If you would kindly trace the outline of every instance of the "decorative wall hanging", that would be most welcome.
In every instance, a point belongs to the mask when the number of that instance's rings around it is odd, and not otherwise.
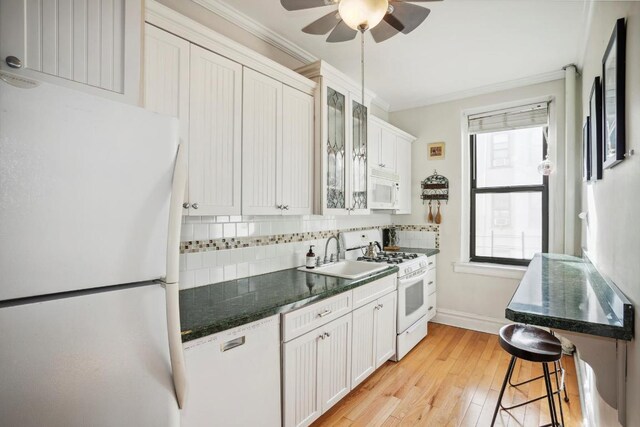
[[[428,200],[429,211],[427,219],[428,223],[433,223],[440,224],[442,220],[442,216],[440,211],[441,205],[441,201],[448,203],[449,193],[449,180],[445,177],[439,174],[434,169],[434,174],[424,179],[421,184],[421,198],[423,201]],[[432,210],[432,203],[434,200],[437,204],[435,217]]]
[[[445,142],[437,142],[428,144],[428,160],[440,160],[444,159],[445,155]]]
[[[589,116],[588,116],[583,127],[583,143],[582,147],[583,165],[583,181],[585,182],[590,180],[592,172],[591,167],[591,145],[590,124],[591,120]]]
[[[589,104],[590,126],[591,160],[591,170],[590,181],[602,179],[603,165],[603,142],[602,119],[602,97],[600,77],[595,77],[591,90]]]
[[[603,109],[603,164],[604,168],[611,168],[624,160],[625,154],[625,56],[626,39],[625,19],[621,18],[617,20],[602,61]]]

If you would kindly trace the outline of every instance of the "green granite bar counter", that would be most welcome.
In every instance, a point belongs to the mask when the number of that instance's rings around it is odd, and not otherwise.
[[[413,253],[417,253],[426,255],[427,257],[438,254],[441,250],[437,249],[415,248],[400,247],[399,251],[404,252]]]
[[[633,305],[615,285],[606,281],[589,261],[571,256],[555,254],[536,254],[506,309],[506,318],[521,323],[544,326],[551,328],[630,341],[634,336],[633,324]]]
[[[382,271],[357,280],[350,280],[291,269],[184,290],[180,291],[180,311],[182,334],[182,341],[185,342],[268,317],[272,315],[294,310],[398,272],[398,268],[394,266]]]

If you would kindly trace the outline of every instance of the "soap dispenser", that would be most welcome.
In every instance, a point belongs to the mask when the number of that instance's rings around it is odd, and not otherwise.
[[[307,269],[313,269],[315,266],[315,255],[313,251],[313,247],[316,245],[311,245],[309,249],[309,251],[306,255],[306,264],[305,264]]]

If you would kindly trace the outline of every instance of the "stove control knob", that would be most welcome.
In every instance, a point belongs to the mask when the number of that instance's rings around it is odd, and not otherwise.
[[[404,271],[405,274],[408,274],[411,270],[409,268],[405,268]]]

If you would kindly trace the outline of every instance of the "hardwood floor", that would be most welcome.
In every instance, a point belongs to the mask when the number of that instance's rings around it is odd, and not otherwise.
[[[498,336],[439,324],[429,323],[429,335],[399,363],[387,362],[360,385],[312,425],[317,426],[489,426],[510,356],[499,346]],[[538,426],[550,422],[547,399],[515,409],[510,414],[501,410],[496,421],[496,426]],[[563,402],[565,422],[567,427],[582,426],[582,420],[575,368],[572,357],[566,355],[563,360],[570,403]],[[515,404],[543,394],[545,389],[543,380],[538,380],[515,389],[508,386],[503,399],[503,405]],[[514,381],[520,381],[542,374],[541,365],[518,360],[514,372]]]

